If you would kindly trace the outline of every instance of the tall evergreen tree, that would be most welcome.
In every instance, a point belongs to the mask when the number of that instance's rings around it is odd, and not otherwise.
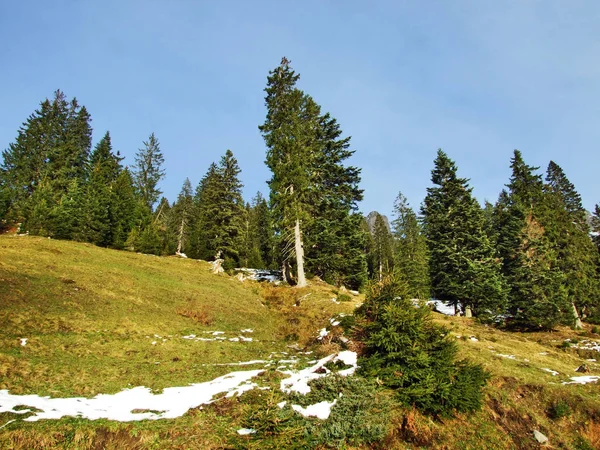
[[[596,272],[598,261],[598,255],[595,247],[589,235],[590,231],[586,216],[586,212],[582,205],[581,198],[560,167],[555,162],[551,161],[547,170],[545,190],[547,206],[544,216],[544,225],[545,231],[556,253],[558,270],[562,273],[563,283],[567,290],[567,295],[572,304],[574,317],[577,328],[582,328],[579,312],[596,303],[600,292],[600,288]]]
[[[377,213],[376,216],[373,228],[372,237],[372,252],[370,257],[372,261],[371,265],[374,271],[373,275],[380,281],[392,271],[393,267],[393,239],[387,224],[381,215]]]
[[[295,87],[299,75],[293,71],[288,60],[283,58],[280,65],[269,74],[266,90],[265,103],[267,107],[266,121],[259,128],[265,140],[267,151],[266,163],[273,175],[269,181],[271,206],[275,228],[283,247],[283,267],[289,267],[292,254],[295,255],[298,288],[305,286],[303,230],[310,220],[313,201],[311,185],[311,170],[314,166],[315,148],[320,109],[312,99]]]
[[[394,240],[394,267],[406,281],[408,293],[412,298],[429,299],[430,294],[429,261],[426,237],[423,233],[422,227],[414,210],[410,207],[406,198],[403,194],[399,192],[394,205],[394,211],[396,218],[392,221]]]
[[[149,210],[152,211],[154,205],[157,201],[162,193],[158,187],[158,183],[165,177],[165,170],[161,167],[164,163],[164,158],[160,148],[159,142],[153,132],[147,141],[143,142],[144,147],[138,150],[135,157],[135,164],[133,168],[133,172],[135,185],[142,200]]]
[[[190,180],[186,178],[176,201],[171,210],[171,221],[173,224],[177,242],[176,253],[184,253],[187,251],[191,224],[191,218],[193,211],[193,195],[192,186]]]
[[[361,249],[365,238],[360,226],[362,218],[357,212],[357,203],[363,199],[363,191],[358,187],[360,182],[360,169],[345,165],[346,160],[352,156],[354,151],[350,149],[350,137],[341,138],[342,132],[336,120],[327,113],[319,118],[318,143],[315,149],[314,166],[312,170],[311,182],[315,196],[311,222],[306,228],[306,262],[307,270],[334,284],[347,285],[357,290],[366,279],[367,274],[365,256]]]
[[[195,223],[193,256],[203,259],[212,260],[219,252],[226,261],[226,266],[231,268],[239,263],[240,248],[242,244],[243,224],[245,213],[244,204],[241,194],[242,185],[238,177],[240,170],[237,161],[230,150],[226,151],[218,166],[213,163],[205,176],[201,181],[196,192],[197,218]]]
[[[135,193],[133,183],[133,179],[129,170],[126,168],[120,171],[114,180],[111,191],[112,200],[110,206],[110,222],[112,238],[112,243],[110,244],[113,248],[122,249],[124,248],[129,234],[134,226],[136,201]]]
[[[76,99],[68,100],[61,91],[56,91],[52,101],[46,99],[21,127],[16,140],[2,153],[3,161],[0,167],[0,183],[4,198],[5,214],[9,220],[23,223],[22,228],[32,232],[56,236],[54,228],[56,221],[51,215],[55,214],[63,198],[73,186],[74,179],[80,184],[84,183],[91,142],[90,116],[85,108],[80,106]],[[40,193],[33,194],[41,187]],[[57,234],[64,235],[63,230]]]
[[[113,245],[115,234],[115,203],[114,186],[122,169],[121,164],[122,158],[117,154],[113,153],[110,135],[107,131],[105,136],[99,141],[91,155],[90,162],[90,175],[85,187],[85,191],[83,203],[82,226],[78,234],[80,239],[105,247]]]
[[[267,201],[259,191],[252,200],[251,227],[256,235],[256,242],[259,250],[260,260],[265,268],[274,268],[275,261],[274,256],[274,239],[269,207]]]
[[[485,316],[503,311],[506,295],[504,281],[500,272],[500,266],[494,257],[494,252],[485,229],[484,215],[478,203],[473,197],[467,179],[457,177],[456,165],[442,150],[438,150],[432,175],[433,188],[428,188],[423,208],[424,224],[430,255],[430,270],[432,294],[437,298],[455,306],[460,305],[468,316],[471,310],[478,316]]]
[[[538,168],[529,166],[524,162],[520,152],[515,150],[511,163],[512,174],[508,186],[508,191],[501,194],[495,211],[498,245],[503,262],[503,271],[510,286],[509,309],[514,324],[521,327],[534,328],[549,328],[572,319],[572,311],[563,282],[563,276],[557,264],[557,254],[544,224],[548,209],[548,197],[544,195],[541,176],[534,173]]]

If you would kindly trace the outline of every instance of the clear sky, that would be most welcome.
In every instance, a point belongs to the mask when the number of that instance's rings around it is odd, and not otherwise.
[[[247,0],[193,0],[0,1],[0,150],[12,143],[22,122],[57,88],[76,98],[92,113],[95,144],[108,129],[114,144],[130,165],[137,150],[153,131],[161,143],[167,175],[161,186],[166,196],[173,202],[187,176],[195,187],[211,162],[218,161],[229,147],[239,162],[246,201],[259,190],[268,195],[264,143],[257,127],[265,120],[264,93],[268,71],[276,67],[285,54],[301,77],[298,85],[336,118],[357,152],[350,163],[362,168],[362,186],[366,196],[360,207],[364,213],[374,210],[390,215],[397,192],[402,191],[416,209],[424,198],[437,148],[442,148],[457,163],[459,175],[470,179],[477,199],[494,201],[510,176],[509,161],[515,147],[522,151],[526,163],[545,169],[551,159],[562,167],[579,192],[587,210],[600,201],[597,173],[600,163],[600,3],[596,0],[457,0],[453,1]]]

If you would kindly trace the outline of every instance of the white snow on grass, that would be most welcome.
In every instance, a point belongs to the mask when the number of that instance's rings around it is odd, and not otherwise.
[[[20,341],[20,345],[22,346],[26,346],[27,344],[27,342],[28,338],[21,338]]]
[[[255,434],[256,432],[256,430],[255,429],[245,428],[240,428],[242,429],[238,429],[237,432],[240,435],[246,435]]]
[[[545,371],[551,374],[553,375],[551,376],[555,376],[559,375],[559,372],[552,370],[548,368],[541,368],[542,371]]]
[[[508,355],[504,354],[496,353],[496,356],[508,359],[515,360],[517,359],[515,355]]]
[[[319,332],[319,336],[316,338],[319,340],[321,340],[328,335],[328,330],[327,332],[326,328],[322,328]]]
[[[300,414],[305,417],[315,417],[322,420],[326,420],[329,416],[331,412],[331,408],[337,403],[337,399],[331,402],[324,401],[304,407],[295,404],[291,405],[292,409]]]
[[[169,419],[179,417],[192,408],[211,403],[215,395],[225,393],[228,398],[237,395],[257,387],[250,380],[264,371],[260,370],[234,372],[203,383],[193,384],[189,386],[166,388],[159,394],[153,394],[150,389],[142,386],[124,390],[112,395],[100,394],[93,398],[53,398],[34,395],[11,395],[8,390],[0,390],[0,413],[10,412],[17,414],[33,413],[33,415],[22,420],[33,422],[42,419],[58,419],[66,416],[86,418],[91,420],[106,419],[124,422],[146,420]],[[26,406],[40,410],[39,412],[28,409],[14,409],[18,406]]]
[[[306,394],[310,392],[310,388],[307,384],[312,380],[320,378],[330,373],[330,370],[324,367],[327,363],[340,361],[352,367],[336,372],[342,376],[348,376],[353,374],[357,367],[357,356],[355,352],[349,351],[343,351],[336,355],[334,354],[323,358],[314,365],[299,371],[286,371],[282,373],[291,376],[281,381],[280,386],[281,391],[285,393],[297,392],[302,394]]]
[[[455,309],[453,306],[449,306],[440,300],[432,299],[427,302],[427,304],[433,306],[434,311],[445,315],[454,316],[455,314]]]
[[[569,382],[564,382],[561,384],[585,384],[595,382],[597,382],[600,378],[599,376],[577,376],[575,377],[570,377],[571,381]]]
[[[165,388],[161,394],[153,394],[150,389],[142,386],[127,389],[112,395],[100,394],[90,399],[81,397],[67,398],[53,398],[34,395],[13,395],[7,390],[0,390],[0,413],[33,414],[23,420],[33,422],[42,419],[59,419],[66,416],[84,418],[92,420],[103,419],[125,422],[147,420],[170,419],[182,416],[190,409],[206,404],[212,403],[215,395],[224,393],[227,398],[256,388],[268,390],[268,386],[261,388],[250,380],[262,373],[264,369],[253,370],[233,372],[208,382],[193,384],[188,386]],[[357,368],[357,353],[350,351],[344,351],[323,358],[304,370],[296,371],[289,370],[281,372],[290,377],[281,381],[280,389],[285,393],[297,392],[303,394],[310,392],[309,382],[333,373],[324,366],[330,362],[340,362],[351,367],[334,372],[342,376],[352,375]],[[306,417],[316,417],[323,420],[327,418],[336,402],[323,401],[306,407],[292,405],[293,409]],[[234,365],[239,366],[271,363],[271,360],[252,360],[234,363],[218,364],[213,365]],[[293,359],[284,361],[294,364],[299,360]],[[287,402],[281,402],[278,406],[282,409]]]
[[[239,331],[242,333],[253,333],[254,331],[255,330],[251,329],[247,328],[249,329],[243,329]]]

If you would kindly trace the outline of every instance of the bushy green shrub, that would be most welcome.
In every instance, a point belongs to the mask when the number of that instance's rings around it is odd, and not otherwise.
[[[567,417],[572,413],[570,405],[566,401],[562,400],[558,400],[551,405],[548,412],[549,417],[553,419],[560,419],[564,417]]]
[[[414,405],[423,412],[441,416],[450,415],[454,412],[467,412],[480,409],[482,401],[482,389],[489,377],[482,367],[465,361],[456,361],[457,345],[448,335],[448,330],[432,322],[430,311],[424,304],[415,306],[406,294],[406,288],[402,279],[394,278],[372,286],[363,307],[357,313],[362,321],[362,328],[359,333],[365,346],[365,354],[359,362],[361,376],[379,379],[386,386],[396,390],[398,396],[405,405]]]
[[[346,294],[339,294],[337,298],[337,301],[342,302],[348,302],[352,301],[352,297],[350,295]]]

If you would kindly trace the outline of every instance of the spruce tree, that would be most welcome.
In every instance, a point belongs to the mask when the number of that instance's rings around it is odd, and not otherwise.
[[[176,253],[186,253],[189,243],[192,210],[193,208],[193,195],[192,186],[190,180],[186,178],[177,199],[170,212],[171,218],[170,220],[173,226],[177,244],[176,249]]]
[[[429,299],[430,295],[429,264],[427,241],[415,212],[409,205],[405,196],[399,193],[394,204],[394,211],[396,218],[392,221],[394,241],[394,266],[407,283],[408,293],[412,298]]]
[[[387,224],[381,215],[377,213],[375,219],[372,234],[372,251],[371,255],[372,265],[374,272],[374,276],[377,280],[382,281],[384,277],[390,274],[393,268],[393,239]]]
[[[430,253],[430,265],[431,287],[433,296],[451,305],[461,306],[468,316],[471,312],[480,317],[495,315],[503,311],[506,295],[504,280],[500,272],[500,265],[494,257],[494,250],[486,233],[484,215],[478,203],[473,197],[467,179],[457,177],[456,165],[442,150],[438,150],[432,175],[433,188],[428,188],[423,208],[424,226]]]
[[[272,172],[272,176],[268,183],[270,188],[270,202],[276,232],[281,239],[282,259],[285,274],[291,263],[292,255],[295,255],[297,276],[296,281],[298,287],[305,286],[303,229],[309,225],[314,199],[311,183],[311,170],[314,166],[315,148],[319,123],[320,108],[311,98],[295,87],[299,75],[293,71],[288,60],[283,58],[280,65],[268,74],[265,102],[267,109],[267,114],[264,124],[259,127],[267,147],[266,164]]]
[[[342,138],[342,131],[336,120],[327,113],[319,118],[318,143],[315,149],[314,167],[312,171],[311,182],[315,194],[314,207],[310,224],[306,229],[306,266],[308,271],[319,276],[326,281],[338,285],[346,285],[357,290],[367,278],[365,256],[361,249],[365,238],[360,226],[362,219],[357,212],[357,203],[363,199],[363,191],[359,189],[360,177],[360,169],[346,165],[346,160],[352,156],[354,151],[350,149],[350,137]]]
[[[196,194],[195,204],[197,205],[195,229],[193,233],[193,255],[198,258],[212,260],[220,252],[227,268],[232,268],[239,264],[240,249],[242,245],[243,227],[245,213],[244,204],[241,194],[242,185],[238,177],[240,170],[237,161],[230,150],[227,150],[218,166],[213,163],[199,185]]]
[[[119,249],[124,249],[129,233],[134,228],[136,200],[132,176],[129,170],[126,168],[118,172],[111,189],[112,199],[110,206],[110,221],[112,240],[111,247]]]
[[[0,167],[0,183],[5,201],[4,205],[6,218],[14,222],[22,222],[22,229],[51,236],[60,235],[65,237],[65,230],[56,233],[53,227],[56,223],[55,216],[65,195],[72,189],[74,179],[81,185],[85,181],[88,158],[91,144],[91,136],[90,117],[85,108],[80,106],[76,99],[68,100],[61,91],[56,91],[52,101],[47,99],[41,103],[40,108],[33,113],[22,126],[15,141],[2,153],[3,161]]]
[[[560,323],[572,322],[572,308],[569,303],[563,275],[558,265],[558,255],[544,223],[549,208],[548,197],[544,194],[541,176],[534,173],[539,168],[529,166],[524,162],[520,152],[515,150],[511,163],[512,174],[508,186],[508,190],[502,193],[496,207],[495,218],[498,235],[498,246],[503,263],[503,271],[510,287],[508,310],[515,326],[536,329],[548,329]]]
[[[423,303],[417,306],[410,300],[407,288],[401,277],[392,277],[372,285],[364,303],[357,312],[357,336],[362,340],[363,350],[359,361],[360,373],[367,377],[376,377],[384,386],[396,390],[397,397],[407,406],[415,406],[423,412],[441,416],[480,409],[482,402],[482,389],[489,376],[481,366],[457,359],[458,346],[447,330],[432,321],[430,309]]]
[[[255,245],[258,245],[258,250],[259,256],[264,268],[275,268],[274,249],[275,241],[274,243],[273,227],[271,221],[270,212],[267,201],[259,191],[252,200],[250,220],[250,227],[255,236],[256,241]]]
[[[158,183],[165,177],[165,170],[161,167],[164,163],[164,158],[160,148],[159,142],[153,132],[149,137],[148,141],[143,142],[144,147],[138,150],[135,157],[135,164],[133,168],[133,173],[135,185],[140,197],[149,210],[152,211],[154,205],[157,201],[162,193],[158,187]]]
[[[107,131],[105,136],[99,141],[90,157],[90,172],[89,179],[86,184],[83,203],[82,222],[81,228],[78,234],[79,239],[105,247],[113,245],[115,236],[114,222],[115,218],[115,197],[113,188],[122,169],[120,164],[122,159],[118,154],[113,153],[110,135]]]
[[[590,231],[586,216],[586,212],[582,205],[581,198],[560,167],[555,162],[551,161],[548,167],[544,189],[546,198],[546,209],[544,213],[544,227],[552,246],[556,253],[558,270],[562,273],[563,284],[566,288],[568,297],[572,305],[574,318],[577,329],[582,327],[579,313],[595,303],[600,293],[600,288],[596,272],[598,261],[598,255],[595,247],[589,235]]]

